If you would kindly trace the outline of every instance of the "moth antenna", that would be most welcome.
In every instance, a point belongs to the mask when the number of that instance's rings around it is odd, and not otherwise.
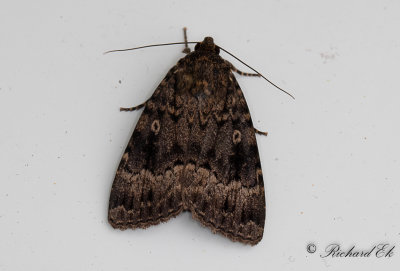
[[[283,92],[288,95],[292,98],[295,99],[295,97],[291,94],[278,86],[268,79],[263,75],[259,72],[244,62],[234,55],[228,51],[224,49],[223,48],[218,46],[221,50],[233,57],[240,62],[252,70],[263,78],[272,85]]]
[[[119,52],[133,50],[145,48],[161,46],[174,45],[183,44],[187,44],[200,43],[198,42],[176,42],[172,43],[157,44],[142,46],[133,48],[123,49],[111,50],[104,53],[105,54],[111,53],[114,52]]]

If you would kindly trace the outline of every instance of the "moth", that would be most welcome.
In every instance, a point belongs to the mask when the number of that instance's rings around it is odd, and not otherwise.
[[[211,37],[207,37],[201,42],[196,43],[194,51],[190,52],[185,32],[185,56],[172,67],[148,100],[140,105],[130,108],[121,108],[121,111],[132,111],[145,107],[139,119],[118,167],[111,191],[109,202],[108,220],[112,227],[123,230],[129,228],[146,228],[169,220],[184,211],[190,211],[193,218],[216,233],[222,234],[234,241],[255,245],[262,239],[265,221],[265,198],[263,177],[255,133],[266,134],[254,128],[245,98],[233,72],[247,76],[261,76],[258,72],[254,74],[245,73],[238,70],[229,62],[219,55],[220,47],[216,45]]]

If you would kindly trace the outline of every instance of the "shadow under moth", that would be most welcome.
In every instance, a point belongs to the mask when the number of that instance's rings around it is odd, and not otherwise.
[[[220,50],[230,53],[216,45],[211,37],[207,37],[201,42],[189,42],[196,43],[194,52],[190,52],[185,32],[185,56],[173,66],[148,100],[142,104],[131,108],[121,108],[121,111],[131,111],[144,108],[120,162],[112,187],[109,202],[108,221],[115,228],[122,229],[133,228],[144,228],[164,222],[184,211],[190,211],[193,218],[216,233],[220,233],[234,241],[255,245],[262,239],[265,221],[265,199],[263,178],[255,133],[266,134],[255,129],[242,91],[232,72],[249,76],[263,76],[259,73],[243,73],[219,55]],[[159,45],[149,45],[141,48]]]

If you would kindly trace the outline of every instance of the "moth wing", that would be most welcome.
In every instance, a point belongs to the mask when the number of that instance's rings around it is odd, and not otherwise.
[[[197,171],[193,173],[191,185],[184,190],[184,200],[192,213],[193,217],[204,225],[211,228],[213,232],[217,232],[226,236],[233,240],[254,245],[262,239],[265,221],[265,199],[263,178],[255,134],[249,111],[242,92],[234,76],[231,73],[232,85],[227,95],[227,100],[223,110],[205,121],[202,129],[200,124],[194,126],[188,152],[189,159],[198,156]],[[200,106],[200,122],[205,118]]]
[[[180,150],[172,150],[171,146],[176,145],[177,135],[176,128],[169,114],[165,114],[171,99],[174,99],[174,68],[172,68],[158,87],[150,99],[146,103],[145,108],[140,117],[120,163],[112,186],[109,203],[108,221],[113,227],[122,229],[131,228],[143,228],[163,222],[177,215],[183,210],[181,189],[176,172],[180,167],[172,167],[178,163]]]

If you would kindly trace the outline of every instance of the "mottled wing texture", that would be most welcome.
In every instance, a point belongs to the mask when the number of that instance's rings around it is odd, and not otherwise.
[[[214,232],[218,232],[236,241],[252,244],[258,243],[262,239],[265,219],[265,201],[263,180],[255,134],[249,112],[242,91],[231,73],[231,81],[229,85],[226,103],[223,110],[218,114],[220,118],[212,117],[203,125],[201,120],[192,127],[188,153],[189,161],[197,161],[194,165],[189,162],[193,169],[188,188],[183,191],[185,201],[194,218],[206,226],[210,227]]]
[[[169,72],[146,105],[124,154],[116,175],[111,192],[109,212],[109,221],[114,227],[122,229],[139,227],[143,228],[167,220],[185,210],[190,211],[194,218],[213,231],[224,235],[233,240],[254,245],[260,241],[263,235],[265,216],[265,200],[263,179],[255,135],[249,111],[242,92],[231,70],[231,66],[218,55],[209,55],[195,51],[179,61]]]
[[[174,67],[169,72],[147,103],[124,153],[116,174],[112,187],[109,204],[109,222],[113,227],[122,229],[131,228],[143,228],[163,222],[183,211],[182,190],[177,172],[183,165],[181,159],[182,151],[177,148],[180,144],[179,131],[174,120],[174,114],[168,113],[169,99],[174,99]]]

